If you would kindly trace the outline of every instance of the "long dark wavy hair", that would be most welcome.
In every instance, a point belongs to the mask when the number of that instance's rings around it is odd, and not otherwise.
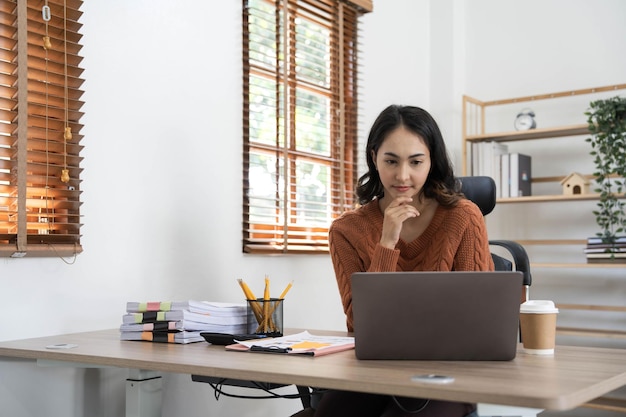
[[[356,189],[356,194],[360,204],[365,204],[376,198],[380,200],[384,195],[384,189],[374,162],[375,156],[388,135],[397,128],[401,126],[423,138],[430,152],[431,168],[423,188],[420,192],[419,197],[433,198],[440,204],[444,206],[452,206],[464,196],[460,192],[460,183],[455,179],[451,162],[449,158],[441,132],[436,122],[430,114],[421,108],[413,106],[391,105],[382,111],[373,124],[369,134],[365,152],[369,171],[359,178]]]

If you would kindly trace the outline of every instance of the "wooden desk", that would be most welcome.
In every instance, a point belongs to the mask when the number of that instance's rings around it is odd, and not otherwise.
[[[38,360],[64,361],[101,367],[106,366],[153,371],[190,374],[357,391],[458,401],[496,404],[554,410],[567,410],[626,385],[626,357],[623,350],[600,348],[557,346],[556,355],[549,357],[535,356],[519,353],[514,361],[504,362],[379,361],[360,361],[355,358],[353,350],[316,358],[291,355],[280,355],[227,352],[222,347],[201,343],[183,345],[120,341],[117,329],[11,341],[0,342],[0,356]],[[411,376],[430,373],[454,376],[455,381],[447,386],[412,382]],[[46,349],[47,344],[74,343],[79,347],[65,350]]]

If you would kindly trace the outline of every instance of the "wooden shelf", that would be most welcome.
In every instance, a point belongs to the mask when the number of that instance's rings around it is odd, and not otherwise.
[[[574,269],[606,269],[626,269],[626,263],[584,263],[531,263],[531,268],[551,268]]]
[[[499,204],[516,203],[550,202],[575,201],[590,201],[599,200],[601,194],[595,193],[586,193],[586,194],[564,195],[566,194],[546,195],[535,195],[519,197],[499,198],[495,201]],[[626,199],[626,194],[617,196],[618,199]]]
[[[518,243],[523,246],[543,245],[552,246],[581,246],[582,248],[586,247],[587,243],[587,239],[514,239],[508,238],[508,240],[512,240]],[[498,240],[495,237],[494,240]]]
[[[601,338],[618,339],[626,339],[626,332],[614,330],[586,329],[582,328],[564,327],[557,327],[557,334],[573,336],[597,337]]]
[[[587,239],[509,239],[515,241],[523,246],[544,245],[552,246],[557,245],[578,246],[585,247],[587,244]]]
[[[580,124],[576,125],[559,127],[533,129],[525,131],[516,131],[492,133],[466,136],[465,140],[469,142],[479,142],[490,141],[501,142],[518,141],[540,139],[560,137],[575,136],[590,134],[587,124]]]
[[[547,202],[576,201],[595,200],[599,200],[599,194],[593,193],[586,193],[588,194],[564,195],[534,195],[522,197],[505,198],[501,198],[497,199],[497,204],[518,203]],[[619,198],[626,198],[626,196],[622,196]]]
[[[557,306],[559,309],[572,310],[601,311],[604,312],[626,312],[626,306],[606,305],[597,305],[575,304],[557,303]]]

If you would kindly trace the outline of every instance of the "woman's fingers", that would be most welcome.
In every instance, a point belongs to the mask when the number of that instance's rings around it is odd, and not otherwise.
[[[385,209],[382,234],[380,244],[389,248],[394,248],[399,239],[403,224],[407,219],[414,218],[420,215],[419,211],[409,203],[413,200],[408,197],[398,197]]]

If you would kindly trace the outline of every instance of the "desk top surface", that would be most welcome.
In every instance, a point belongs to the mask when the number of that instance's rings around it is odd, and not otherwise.
[[[586,347],[557,346],[555,356],[538,356],[525,354],[520,349],[515,360],[499,362],[393,361],[367,361],[355,359],[354,350],[318,357],[291,355],[263,354],[225,351],[222,346],[214,346],[204,342],[185,345],[119,340],[119,331],[115,329],[0,342],[0,356],[41,360],[65,361],[90,365],[149,370],[299,385],[466,402],[487,403],[555,410],[570,409],[605,394],[626,384],[626,355],[624,350]],[[456,379],[451,384],[433,384],[412,381],[412,377],[421,374],[438,374],[452,376]],[[71,349],[46,349],[47,345],[71,342],[79,346]],[[327,333],[341,335],[346,333],[310,331],[314,334]]]

